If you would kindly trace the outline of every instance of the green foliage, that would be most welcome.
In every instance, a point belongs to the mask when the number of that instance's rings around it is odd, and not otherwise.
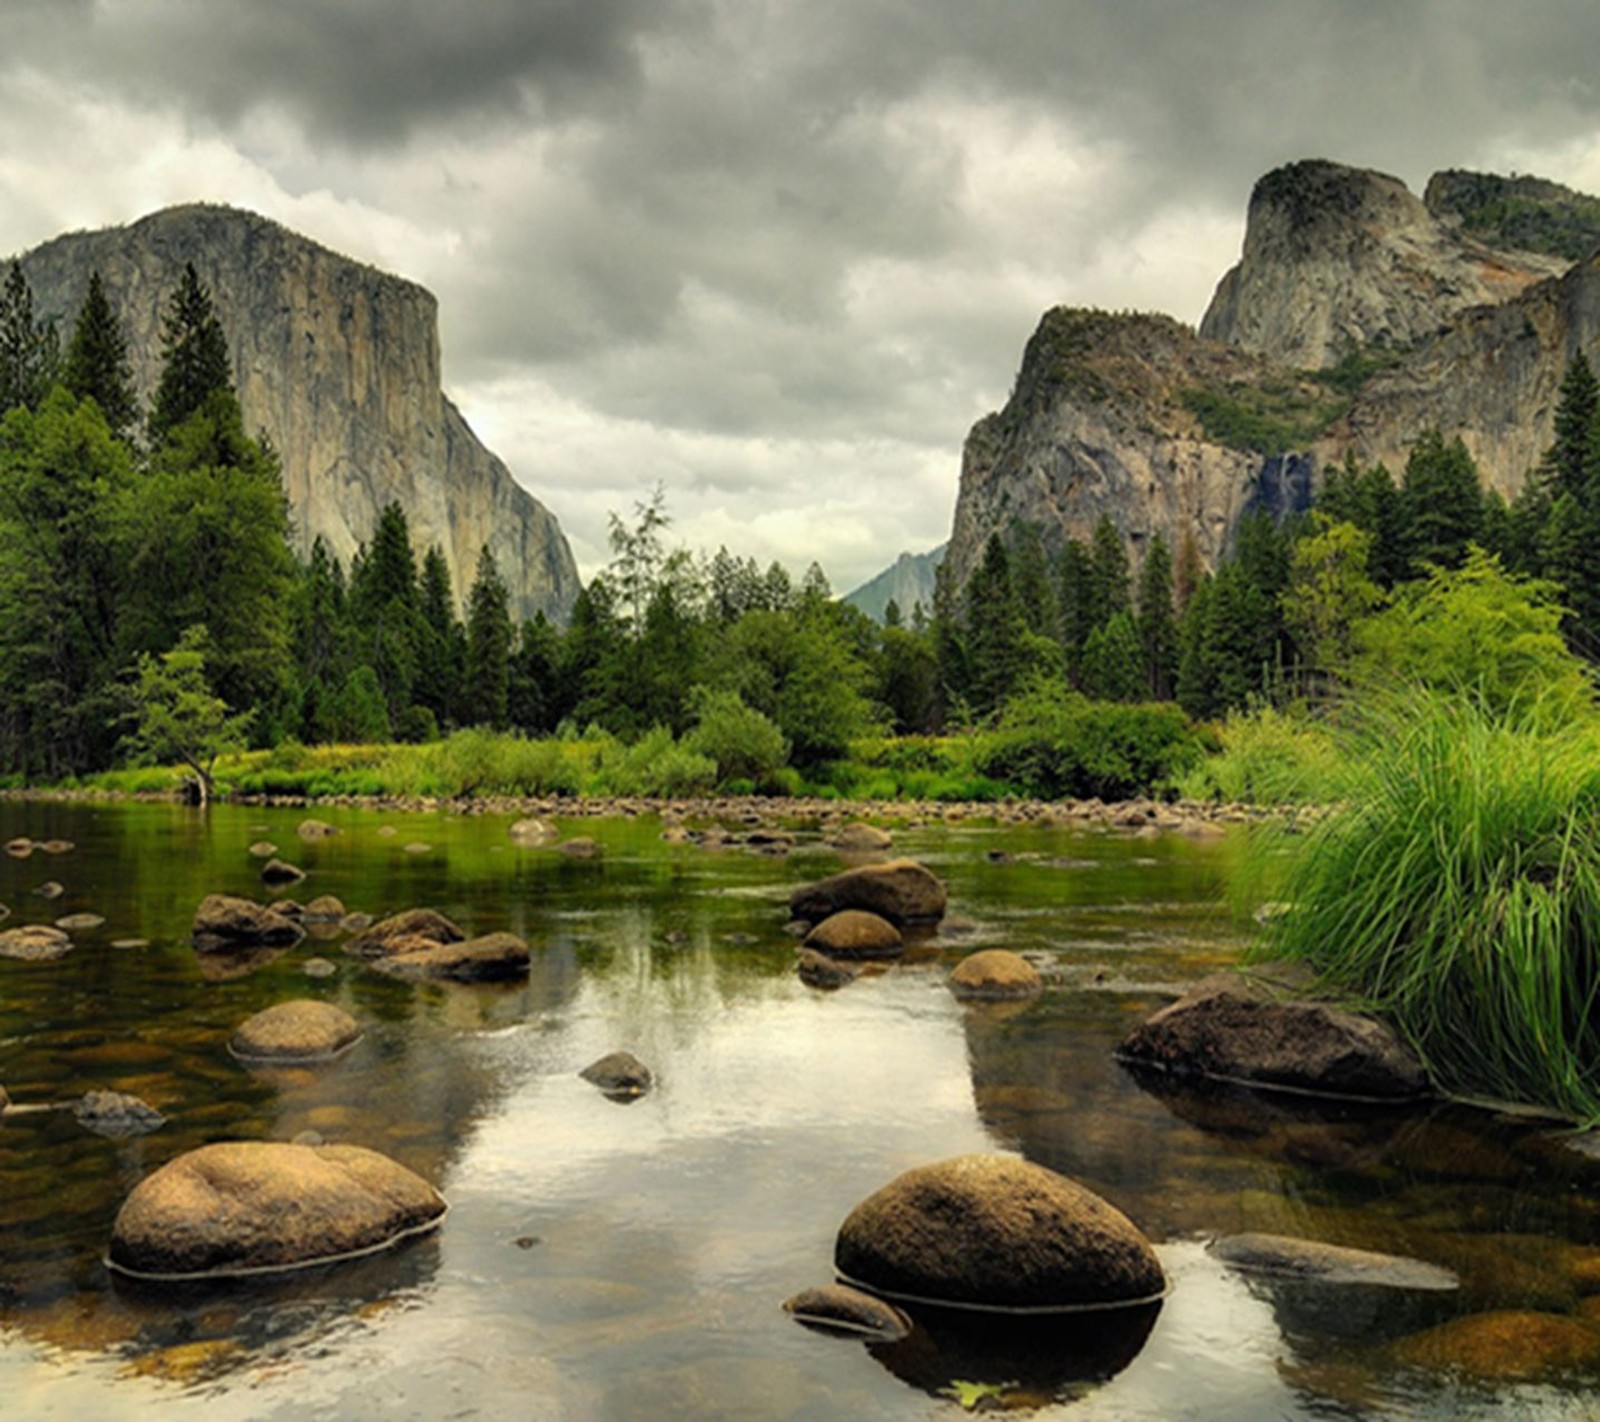
[[[1322,513],[1313,513],[1306,535],[1297,541],[1292,551],[1289,584],[1280,596],[1285,622],[1310,670],[1340,677],[1347,671],[1354,653],[1354,626],[1377,610],[1383,594],[1367,574],[1373,538],[1352,523],[1331,521]]]
[[[58,341],[54,326],[35,320],[32,292],[19,264],[13,261],[0,294],[0,414],[16,408],[35,409],[45,396],[56,376],[59,363]]]
[[[93,399],[113,432],[124,438],[137,423],[138,409],[124,330],[105,293],[99,271],[92,271],[87,293],[79,310],[61,370],[61,382],[74,397]]]
[[[210,293],[200,280],[192,262],[188,262],[163,322],[162,370],[148,419],[148,436],[152,446],[158,445],[172,432],[201,411],[219,392],[232,392],[232,376],[226,338],[213,307]]]
[[[1215,730],[1220,749],[1178,777],[1180,794],[1187,799],[1263,805],[1329,803],[1343,793],[1347,765],[1343,751],[1328,727],[1298,711],[1281,711],[1265,704],[1230,713]]]
[[[1306,373],[1307,378],[1325,386],[1347,400],[1353,398],[1367,381],[1382,371],[1393,367],[1401,358],[1400,352],[1381,346],[1352,346],[1342,352],[1339,359],[1333,366]]]
[[[1483,514],[1482,494],[1476,466],[1459,437],[1447,443],[1436,428],[1425,431],[1411,449],[1401,491],[1403,515],[1408,532],[1407,547],[1412,577],[1424,576],[1429,567],[1457,568],[1465,557],[1469,545],[1481,537]]]
[[[1023,793],[1041,798],[1088,797],[1119,799],[1160,789],[1198,762],[1203,746],[1195,727],[1178,707],[1168,704],[1127,705],[1100,703],[1044,685],[1036,685],[1009,705],[996,731],[985,740],[975,763],[981,773],[1015,786]]]
[[[1600,736],[1592,717],[1551,727],[1470,699],[1421,692],[1375,715],[1345,751],[1354,774],[1342,809],[1288,847],[1293,857],[1281,896],[1295,907],[1270,925],[1262,952],[1306,960],[1328,979],[1392,1018],[1448,1090],[1535,1102],[1587,1123],[1600,1120]]]
[[[1193,387],[1180,392],[1181,403],[1198,419],[1208,441],[1234,449],[1267,455],[1303,450],[1347,411],[1350,402],[1345,398],[1331,399],[1301,383],[1270,379],[1257,386],[1235,381],[1223,386]]]
[[[469,595],[466,633],[465,676],[462,694],[463,714],[468,723],[502,729],[508,724],[511,656],[514,634],[509,612],[509,592],[490,549],[485,544],[480,553],[476,576]]]
[[[761,713],[745,705],[736,692],[699,687],[692,699],[697,724],[682,742],[684,749],[713,763],[720,786],[739,779],[755,786],[771,785],[777,772],[787,763],[789,748],[779,727]]]
[[[601,793],[632,796],[679,797],[703,794],[714,788],[718,778],[718,765],[709,757],[676,742],[668,729],[657,726],[630,745],[613,739],[603,744],[597,768],[596,787]]]
[[[212,693],[204,671],[209,639],[204,625],[186,627],[176,647],[157,658],[145,655],[136,660],[134,677],[127,690],[128,717],[133,725],[124,745],[132,759],[160,763],[180,762],[194,773],[202,801],[210,799],[215,761],[223,752],[240,747],[253,712],[231,715],[227,703]]]
[[[1497,716],[1517,712],[1543,724],[1564,724],[1587,712],[1593,701],[1593,681],[1585,664],[1568,649],[1559,632],[1561,613],[1551,584],[1507,574],[1493,556],[1472,548],[1460,570],[1437,569],[1423,582],[1402,587],[1389,608],[1355,625],[1354,639],[1359,652],[1357,675],[1365,686],[1414,684],[1455,695]]]

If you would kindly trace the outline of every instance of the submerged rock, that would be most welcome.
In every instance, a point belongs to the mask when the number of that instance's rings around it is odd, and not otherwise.
[[[109,1138],[129,1138],[153,1132],[165,1124],[165,1118],[160,1112],[138,1097],[113,1091],[93,1091],[84,1095],[73,1107],[74,1115],[80,1125],[94,1133]]]
[[[555,827],[540,819],[531,817],[517,820],[508,827],[508,836],[519,845],[535,845],[545,843],[558,837],[558,832]]]
[[[1554,1375],[1600,1369],[1600,1330],[1570,1316],[1522,1310],[1503,1310],[1464,1316],[1401,1340],[1392,1350],[1396,1360],[1405,1365],[1452,1373],[1469,1380],[1499,1384],[1548,1380]]]
[[[846,1285],[831,1284],[804,1289],[784,1302],[783,1309],[801,1323],[827,1332],[884,1341],[895,1341],[908,1335],[911,1330],[910,1320],[898,1308],[872,1295]]]
[[[270,859],[278,853],[278,846],[274,843],[266,841],[257,841],[248,846],[248,853],[254,857],[266,859]]]
[[[1199,1074],[1256,1086],[1371,1099],[1411,1099],[1427,1093],[1429,1081],[1419,1061],[1387,1025],[1326,1002],[1287,997],[1268,983],[1234,974],[1219,974],[1196,983],[1182,998],[1151,1016],[1124,1040],[1118,1052],[1124,1059],[1182,1074]]]
[[[498,932],[458,942],[407,947],[372,960],[372,967],[394,976],[461,981],[494,981],[526,976],[532,957],[525,941],[510,932]],[[401,946],[415,940],[396,940]]]
[[[236,1030],[228,1045],[233,1055],[247,1062],[269,1064],[303,1063],[331,1059],[355,1044],[362,1035],[362,1028],[352,1016],[330,1003],[313,1000],[294,1000],[270,1007],[249,1018]]]
[[[1247,1233],[1215,1239],[1209,1247],[1211,1253],[1239,1271],[1334,1284],[1344,1284],[1428,1291],[1453,1291],[1460,1287],[1459,1278],[1450,1270],[1424,1261],[1335,1245],[1305,1239],[1258,1233]]]
[[[340,899],[332,895],[322,895],[313,899],[305,906],[303,916],[306,921],[321,923],[337,923],[343,920],[346,912],[345,907]]]
[[[71,852],[75,849],[75,844],[71,841],[63,839],[51,839],[35,845],[36,848],[48,854],[59,855]]]
[[[834,1262],[840,1277],[890,1299],[979,1309],[1066,1309],[1148,1303],[1165,1292],[1165,1276],[1147,1239],[1123,1214],[1084,1187],[1041,1166],[1005,1155],[968,1155],[907,1171],[857,1206],[840,1226]]]
[[[35,846],[33,841],[26,837],[18,837],[12,839],[5,844],[5,852],[10,856],[16,858],[28,858],[34,851]]]
[[[106,921],[103,916],[92,912],[82,912],[74,914],[67,915],[55,921],[55,927],[65,932],[86,931],[103,926]]]
[[[1038,971],[1021,955],[1002,949],[989,949],[970,954],[959,963],[948,979],[951,990],[960,998],[997,1000],[1026,998],[1042,991],[1042,982]]]
[[[49,900],[53,900],[62,896],[66,892],[64,887],[59,881],[47,881],[33,890],[36,894]]]
[[[215,894],[206,896],[197,909],[191,932],[192,942],[196,949],[205,952],[226,952],[237,948],[287,946],[298,942],[304,933],[300,925],[273,908],[236,896]]]
[[[445,916],[430,908],[414,908],[385,918],[355,934],[345,945],[345,952],[361,958],[380,958],[399,951],[414,951],[426,944],[434,945],[461,942],[466,936],[458,926]]]
[[[631,1100],[645,1094],[654,1082],[649,1068],[627,1051],[610,1053],[594,1062],[579,1073],[582,1078],[598,1087],[604,1094],[615,1099]]]
[[[860,821],[847,825],[836,833],[830,841],[832,847],[848,853],[861,853],[885,851],[893,846],[893,835],[886,830]]]
[[[859,910],[847,909],[831,915],[811,929],[803,941],[805,946],[836,957],[873,957],[898,955],[903,951],[904,941],[901,932],[886,919],[874,913]]]
[[[856,867],[794,891],[790,901],[791,916],[817,923],[842,910],[853,909],[869,911],[898,924],[936,921],[944,915],[947,899],[945,887],[927,868],[907,858]]]
[[[302,841],[311,842],[338,835],[341,831],[335,826],[314,818],[308,818],[297,825],[296,834]]]
[[[61,957],[72,950],[73,944],[67,933],[57,928],[40,924],[20,926],[0,932],[0,957],[33,962],[54,960]]]
[[[601,846],[590,836],[578,836],[558,843],[555,847],[558,852],[569,858],[582,859],[598,858],[602,852]]]
[[[798,975],[807,985],[824,990],[837,989],[850,983],[859,975],[860,969],[851,963],[840,961],[814,949],[804,948],[800,951],[797,967]]]
[[[271,1142],[231,1142],[205,1146],[180,1156],[144,1179],[123,1203],[113,1225],[109,1262],[115,1269],[144,1278],[177,1279],[286,1270],[371,1253],[436,1226],[447,1208],[443,1199],[424,1179],[377,1152],[353,1146],[308,1146]]]

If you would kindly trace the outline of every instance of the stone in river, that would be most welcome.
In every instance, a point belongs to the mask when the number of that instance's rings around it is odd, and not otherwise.
[[[894,924],[876,914],[861,910],[847,909],[831,915],[813,927],[804,939],[804,946],[837,957],[863,957],[896,956],[904,950],[903,937]]]
[[[594,1062],[579,1073],[581,1077],[595,1085],[605,1094],[613,1099],[630,1100],[639,1097],[650,1089],[653,1079],[650,1069],[627,1051],[610,1053]]]
[[[103,916],[90,912],[81,912],[65,916],[55,921],[55,927],[67,932],[92,930],[103,925],[106,921]]]
[[[944,915],[947,897],[944,885],[925,867],[909,859],[898,859],[854,868],[794,891],[790,901],[790,915],[816,923],[844,909],[867,910],[898,924],[936,921]]]
[[[338,835],[341,831],[336,827],[326,822],[309,817],[297,826],[296,833],[301,840],[309,842],[323,839]]]
[[[295,1000],[272,1006],[252,1016],[237,1029],[228,1046],[232,1054],[249,1063],[300,1063],[331,1059],[355,1044],[363,1030],[352,1016],[330,1003],[313,1000]]]
[[[531,954],[524,940],[508,932],[498,932],[454,943],[436,944],[414,940],[396,940],[396,946],[417,943],[372,960],[373,967],[392,976],[466,982],[503,980],[525,976],[529,970]]]
[[[911,1330],[910,1321],[898,1308],[872,1295],[846,1285],[831,1284],[807,1288],[784,1302],[783,1308],[799,1322],[822,1331],[885,1341],[895,1341],[908,1335]]]
[[[970,954],[960,962],[950,975],[949,986],[956,996],[967,999],[987,999],[991,1000],[1025,998],[1041,991],[1042,983],[1038,971],[1021,955],[1002,949],[989,949]]]
[[[80,1125],[94,1133],[109,1138],[127,1138],[147,1134],[160,1128],[166,1121],[160,1112],[138,1097],[113,1091],[93,1091],[84,1095],[74,1106],[74,1114]]]
[[[113,1268],[137,1277],[172,1280],[280,1271],[370,1254],[437,1226],[447,1206],[430,1184],[389,1158],[361,1147],[338,1145],[316,1147],[273,1142],[243,1141],[211,1144],[179,1156],[144,1179],[125,1200],[113,1224],[109,1261]]]
[[[387,956],[398,951],[397,944],[415,949],[419,940],[434,944],[457,943],[466,937],[456,924],[443,915],[429,908],[415,908],[392,915],[360,931],[345,944],[345,951],[356,957],[375,958]]]
[[[276,858],[271,858],[260,871],[260,877],[263,882],[272,885],[288,884],[302,881],[306,876],[304,871],[296,866]]]
[[[54,960],[71,951],[73,944],[66,933],[57,928],[39,924],[21,926],[0,932],[0,957],[33,962]]]
[[[271,908],[237,896],[214,894],[203,899],[197,910],[191,933],[194,947],[201,952],[225,952],[244,947],[285,946],[298,942],[304,933],[300,925]]]
[[[258,841],[251,844],[248,849],[249,854],[257,858],[270,859],[278,853],[278,845],[268,841]]]

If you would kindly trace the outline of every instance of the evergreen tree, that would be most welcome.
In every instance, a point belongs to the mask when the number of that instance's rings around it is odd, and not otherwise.
[[[510,668],[513,628],[509,612],[510,593],[486,544],[480,553],[474,582],[469,595],[466,628],[466,653],[463,695],[465,723],[502,729],[507,725],[509,712]]]
[[[113,432],[125,438],[137,423],[138,409],[125,333],[106,296],[99,271],[92,271],[86,296],[80,308],[62,366],[61,381],[75,397],[94,399]]]
[[[415,703],[427,709],[441,728],[455,721],[465,658],[465,632],[456,613],[449,569],[440,547],[431,545],[424,558],[419,588],[416,654],[417,675],[412,689]]]
[[[1174,576],[1174,597],[1175,611],[1181,619],[1186,610],[1191,597],[1206,575],[1204,563],[1192,528],[1186,528],[1179,546]]]
[[[1589,502],[1589,467],[1596,414],[1600,407],[1600,386],[1585,354],[1579,349],[1569,363],[1560,387],[1554,422],[1554,439],[1541,464],[1541,481],[1555,499],[1563,493],[1570,494],[1582,504]]]
[[[1178,638],[1173,599],[1173,572],[1171,556],[1164,538],[1158,532],[1152,539],[1140,571],[1137,616],[1137,632],[1142,651],[1147,694],[1157,700],[1167,700],[1173,697],[1178,666]]]
[[[32,291],[18,262],[13,261],[0,295],[0,414],[19,407],[35,410],[57,376],[59,354],[54,325],[35,321]]]
[[[509,716],[514,727],[533,735],[549,734],[555,730],[559,721],[558,706],[561,641],[559,634],[541,611],[523,624],[511,665]]]
[[[1451,569],[1463,563],[1468,545],[1479,537],[1482,525],[1482,494],[1475,464],[1459,438],[1446,443],[1437,428],[1425,431],[1410,451],[1401,496],[1408,537],[1409,568],[1413,576],[1420,576],[1428,565]]]
[[[1109,515],[1103,515],[1094,530],[1091,547],[1091,584],[1089,614],[1089,628],[1102,625],[1118,614],[1132,611],[1131,588],[1128,555],[1123,537]]]
[[[150,444],[159,445],[168,434],[200,411],[217,391],[232,391],[231,367],[225,334],[213,308],[210,293],[200,280],[192,262],[188,262],[163,322],[162,369],[147,423]]]
[[[935,586],[930,631],[936,667],[938,716],[941,723],[949,719],[965,720],[968,713],[968,698],[970,667],[953,570],[948,560],[943,560],[935,570]]]
[[[1059,614],[1048,563],[1037,526],[1030,524],[1019,524],[1013,527],[1011,549],[1012,579],[1022,614],[1030,633],[1036,636],[1054,638],[1059,628]]]
[[[383,692],[391,723],[398,728],[413,699],[413,691],[419,674],[421,645],[424,638],[414,555],[406,516],[397,502],[390,502],[381,510],[371,544],[364,551],[350,582],[351,615],[359,639],[361,659],[373,668]]]
[[[1086,642],[1095,625],[1095,578],[1093,560],[1088,547],[1079,539],[1069,539],[1061,552],[1057,572],[1058,600],[1058,634],[1065,658],[1067,673],[1074,685],[1081,686],[1081,663]]]
[[[1132,613],[1120,612],[1092,631],[1084,648],[1083,673],[1086,693],[1096,698],[1109,701],[1131,702],[1145,699],[1148,694],[1148,675],[1144,650]]]
[[[965,594],[964,628],[970,675],[968,692],[971,709],[981,717],[997,711],[1022,681],[1026,668],[1027,625],[1011,578],[1009,556],[998,534],[990,535],[981,564],[970,577]]]

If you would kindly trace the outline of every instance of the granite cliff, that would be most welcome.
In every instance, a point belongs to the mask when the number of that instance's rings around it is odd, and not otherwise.
[[[944,544],[923,554],[901,553],[894,563],[843,597],[841,601],[856,607],[880,624],[884,621],[888,606],[892,602],[896,604],[906,622],[910,622],[919,603],[925,616],[932,613],[937,571],[947,551]]]
[[[1260,180],[1252,197],[1242,259],[1223,279],[1198,332],[1166,317],[1058,309],[1046,314],[1028,344],[1008,404],[975,424],[966,442],[949,559],[958,584],[971,572],[989,535],[1025,522],[1039,528],[1047,547],[1088,534],[1104,514],[1125,534],[1136,563],[1150,536],[1160,531],[1174,550],[1190,536],[1209,565],[1225,551],[1243,513],[1257,507],[1279,514],[1308,506],[1321,471],[1350,451],[1402,473],[1410,445],[1431,425],[1464,439],[1486,484],[1512,497],[1551,441],[1558,388],[1568,363],[1579,349],[1600,362],[1600,204],[1549,182],[1454,172],[1436,175],[1423,202],[1390,176],[1318,162],[1291,165]]]
[[[580,586],[574,561],[557,521],[480,442],[441,388],[436,300],[423,287],[350,260],[257,215],[217,205],[170,208],[128,226],[59,237],[20,257],[39,314],[68,332],[93,270],[98,270],[128,333],[135,383],[146,401],[159,376],[162,316],[187,261],[208,287],[229,341],[246,428],[265,431],[280,455],[297,545],[304,553],[319,534],[346,566],[390,500],[404,508],[418,553],[436,542],[447,556],[457,598],[465,598],[482,545],[489,545],[512,592],[512,612],[519,618],[541,611],[563,621]]]

